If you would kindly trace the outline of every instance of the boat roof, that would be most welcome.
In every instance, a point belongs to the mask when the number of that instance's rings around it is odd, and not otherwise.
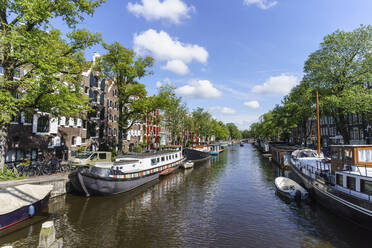
[[[171,150],[162,150],[164,151],[151,152],[145,153],[129,154],[125,155],[121,155],[117,156],[117,159],[124,158],[137,158],[139,159],[144,158],[155,157],[163,155],[171,154],[176,152],[180,152],[181,151]]]
[[[368,145],[364,144],[360,144],[358,145],[330,145],[330,147],[371,147],[372,149],[372,144],[366,144]]]
[[[0,216],[14,211],[18,209],[35,203],[43,199],[50,193],[53,188],[53,185],[42,185],[24,184],[5,188],[0,190]]]
[[[273,149],[283,151],[294,151],[300,149],[299,147],[295,146],[286,145],[282,144],[272,144],[270,145],[271,149]]]

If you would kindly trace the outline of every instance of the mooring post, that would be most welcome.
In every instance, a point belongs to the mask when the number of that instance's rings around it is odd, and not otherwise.
[[[47,221],[42,224],[42,227],[39,238],[39,244],[38,248],[62,248],[63,244],[63,242],[62,238],[57,240],[56,241],[55,232],[54,222],[52,221]]]

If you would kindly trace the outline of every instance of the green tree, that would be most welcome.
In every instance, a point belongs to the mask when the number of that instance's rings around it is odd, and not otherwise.
[[[285,96],[283,102],[282,100],[284,110],[288,119],[289,127],[297,127],[300,131],[301,137],[301,144],[302,142],[306,145],[307,140],[311,133],[313,123],[310,119],[315,117],[316,108],[315,103],[315,90],[308,81],[302,81],[300,84],[293,88],[289,94]]]
[[[97,62],[95,69],[103,73],[104,76],[114,81],[118,90],[119,102],[119,133],[118,137],[119,141],[119,152],[122,152],[123,148],[123,137],[132,126],[136,122],[143,119],[147,112],[149,112],[154,108],[154,104],[157,99],[146,97],[147,93],[144,85],[138,82],[137,80],[153,72],[147,69],[153,66],[154,60],[152,57],[137,57],[133,50],[127,49],[116,41],[112,44],[103,43],[103,47],[106,49],[107,53],[102,56]]]
[[[230,132],[229,134],[229,130],[227,127],[222,121],[218,121],[214,119],[211,122],[211,130],[213,135],[215,136],[216,140],[223,140],[228,139]]]
[[[206,111],[202,108],[198,107],[197,109],[192,112],[192,121],[193,119],[194,130],[199,137],[205,138],[206,141],[208,141],[212,134],[211,127],[212,116],[211,115],[208,111]]]
[[[360,27],[351,32],[337,31],[325,37],[319,49],[311,54],[305,63],[304,71],[305,73],[304,79],[309,82],[315,88],[319,90],[320,98],[320,104],[324,114],[332,116],[335,121],[336,127],[340,132],[346,144],[350,143],[350,132],[348,124],[348,114],[368,112],[371,113],[372,109],[372,94],[370,84],[372,80],[372,25]]]
[[[186,104],[182,103],[182,98],[176,96],[174,87],[170,86],[163,86],[159,88],[158,99],[163,101],[157,105],[162,106],[165,111],[166,127],[170,131],[172,139],[172,144],[179,144],[184,142],[180,134],[186,129],[186,119],[188,114]]]
[[[229,130],[229,135],[231,138],[232,139],[241,139],[242,137],[241,133],[237,127],[234,123],[227,123],[226,125]]]
[[[87,15],[92,15],[96,9],[103,1],[94,1],[82,0],[78,1],[66,0],[55,1],[33,0],[5,0],[0,2],[0,45],[1,49],[0,63],[3,69],[3,76],[0,82],[0,124],[1,128],[0,147],[0,158],[3,158],[5,150],[4,138],[7,134],[7,125],[14,116],[20,111],[34,111],[35,108],[55,114],[74,115],[84,109],[86,98],[84,98],[79,86],[82,68],[86,66],[83,54],[84,49],[98,42],[101,37],[97,34],[93,34],[86,30],[79,30],[74,27]],[[52,27],[51,20],[57,18],[61,18],[72,31],[66,35],[68,40],[63,40],[61,33]],[[21,68],[26,70],[25,75],[21,75],[16,81],[14,77],[18,75]],[[1,159],[1,165],[5,159]]]

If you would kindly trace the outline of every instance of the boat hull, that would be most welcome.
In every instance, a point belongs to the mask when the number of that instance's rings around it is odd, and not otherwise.
[[[314,199],[321,205],[333,213],[337,215],[361,226],[362,227],[372,230],[372,211],[352,203],[332,193],[333,189],[326,184],[318,180],[313,180],[304,175],[291,163],[291,168],[294,173],[300,178],[303,184],[309,191]]]
[[[211,156],[209,152],[203,152],[198,150],[187,148],[185,149],[184,150],[185,155],[187,158],[187,160],[190,160],[195,162],[202,161],[207,159]]]
[[[14,225],[31,217],[39,212],[45,207],[47,206],[50,196],[50,192],[47,196],[40,200],[32,204],[25,206],[6,214],[0,215],[0,231],[5,230],[5,229]],[[33,213],[30,213],[30,207],[33,206]]]
[[[79,193],[84,195],[88,197],[95,195],[108,195],[121,193],[129,191],[142,185],[159,178],[159,173],[154,174],[134,179],[125,179],[105,178],[97,177],[88,173],[78,171],[70,175],[70,179],[75,191],[76,190]]]

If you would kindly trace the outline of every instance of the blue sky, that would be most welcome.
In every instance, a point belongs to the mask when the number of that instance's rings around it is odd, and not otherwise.
[[[160,84],[170,83],[177,88],[176,93],[182,97],[191,111],[199,106],[210,111],[215,118],[227,122],[234,122],[242,129],[246,128],[262,114],[274,107],[291,88],[301,80],[304,62],[309,54],[317,49],[324,36],[338,29],[350,31],[362,24],[372,24],[372,0],[187,0],[107,0],[107,2],[97,9],[94,16],[85,20],[81,27],[85,27],[94,32],[100,32],[107,43],[117,41],[141,55],[152,55],[156,60],[154,74],[141,80],[147,87],[149,94],[154,94]],[[87,53],[90,58],[93,51],[104,53],[98,46]]]

